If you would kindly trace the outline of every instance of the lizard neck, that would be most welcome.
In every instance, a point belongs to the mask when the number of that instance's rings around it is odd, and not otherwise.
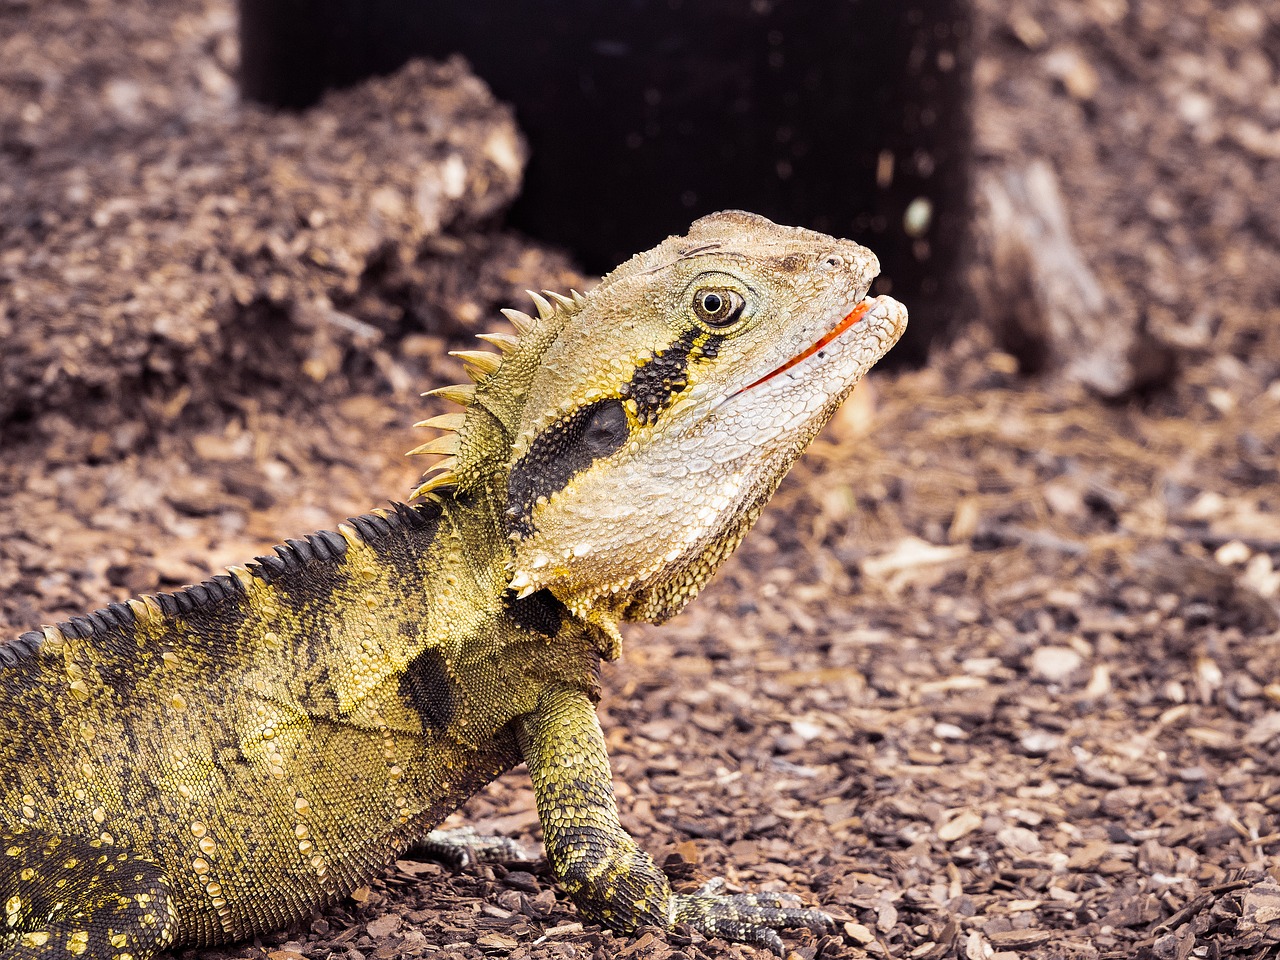
[[[621,639],[615,610],[603,606],[587,609],[571,609],[546,589],[519,596],[509,586],[513,568],[514,550],[505,522],[505,484],[487,483],[472,491],[453,490],[438,496],[442,507],[442,549],[457,551],[459,560],[471,587],[486,608],[498,611],[492,628],[511,636],[530,629],[545,637],[548,644],[572,647],[580,646],[584,636],[604,660],[614,660],[621,654]],[[449,584],[445,581],[436,587],[448,589]]]

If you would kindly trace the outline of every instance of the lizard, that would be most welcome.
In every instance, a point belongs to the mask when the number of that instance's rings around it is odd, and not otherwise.
[[[440,457],[408,500],[276,547],[274,552],[180,591],[136,598],[0,643],[0,956],[7,960],[145,960],[169,948],[236,941],[285,927],[348,894],[415,843],[449,839],[434,828],[476,790],[523,760],[527,764],[551,870],[583,917],[623,934],[686,923],[709,935],[781,950],[780,929],[830,927],[831,917],[787,893],[679,893],[620,823],[596,705],[601,663],[620,656],[622,621],[663,622],[683,608],[741,541],[792,464],[866,371],[893,345],[906,327],[906,308],[888,296],[867,296],[880,264],[856,243],[738,211],[713,214],[618,267],[587,294],[533,293],[534,313],[504,310],[516,332],[483,336],[499,351],[458,351],[472,382],[430,391],[463,409],[423,421],[442,433],[411,453]]]

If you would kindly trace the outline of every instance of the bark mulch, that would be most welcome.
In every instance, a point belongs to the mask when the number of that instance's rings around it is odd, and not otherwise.
[[[978,323],[921,371],[869,378],[805,457],[739,552],[689,610],[664,628],[630,627],[623,662],[606,669],[602,711],[624,823],[685,890],[715,875],[740,888],[792,890],[840,918],[833,936],[788,935],[801,958],[1264,958],[1280,951],[1280,206],[1280,20],[1262,3],[980,2],[976,116],[980,173],[1042,157],[1061,181],[1077,243],[1111,296],[1176,353],[1174,377],[1139,397],[1104,403],[1065,381],[1027,377]],[[141,592],[172,588],[412,489],[411,422],[427,412],[417,392],[463,376],[445,351],[515,302],[518,289],[583,284],[564,257],[489,226],[516,186],[521,146],[509,115],[458,65],[415,67],[290,118],[237,108],[228,92],[235,51],[230,4],[85,3],[67,11],[11,0],[0,2],[0,624],[10,634]],[[681,931],[622,939],[580,922],[541,860],[462,872],[406,860],[309,923],[258,942],[188,956],[297,958],[753,956],[754,951]],[[527,776],[518,770],[470,800],[457,819],[535,843],[540,836]]]

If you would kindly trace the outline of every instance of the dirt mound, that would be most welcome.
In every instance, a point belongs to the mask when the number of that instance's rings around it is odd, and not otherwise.
[[[253,392],[253,378],[277,383],[299,375],[318,382],[334,372],[342,345],[392,334],[432,332],[416,315],[358,316],[372,288],[448,231],[468,232],[503,208],[517,192],[525,152],[510,115],[459,62],[434,66],[419,62],[394,75],[330,97],[320,106],[299,116],[234,105],[134,134],[108,151],[99,144],[82,156],[67,142],[40,149],[0,191],[0,336],[7,346],[0,358],[0,423],[78,407],[77,415],[101,423],[143,398],[161,405],[203,400],[210,390],[226,390],[230,376],[242,392]]]

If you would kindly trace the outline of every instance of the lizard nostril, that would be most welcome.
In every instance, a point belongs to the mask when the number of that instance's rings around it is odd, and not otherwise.
[[[844,265],[844,261],[843,258],[835,254],[831,254],[826,257],[824,262],[827,267],[836,268]]]

